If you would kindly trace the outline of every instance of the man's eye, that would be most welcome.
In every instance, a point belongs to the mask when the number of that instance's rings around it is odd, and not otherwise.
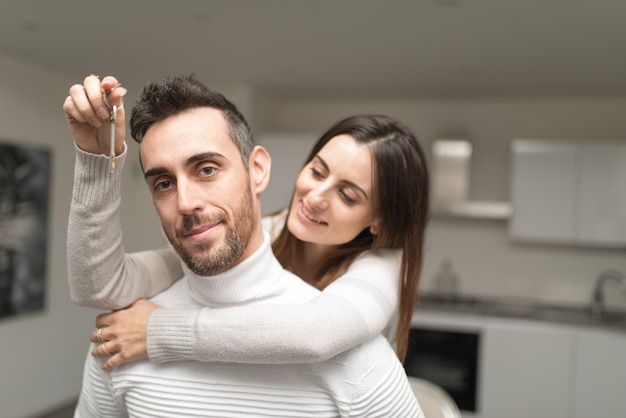
[[[201,168],[201,174],[205,176],[209,176],[213,175],[216,171],[216,168],[211,166],[206,166]]]
[[[169,181],[162,181],[155,184],[154,189],[158,191],[161,191],[169,189],[171,186],[171,182]]]

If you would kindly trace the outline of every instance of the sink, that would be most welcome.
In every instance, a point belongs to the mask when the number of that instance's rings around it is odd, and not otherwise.
[[[596,316],[592,315],[590,306],[575,307],[557,306],[546,306],[541,315],[541,319],[556,322],[562,322],[586,325],[626,326],[626,312],[618,311],[606,311],[600,316]]]
[[[582,307],[578,308],[572,307],[567,307],[551,306],[545,308],[542,313],[542,319],[549,321],[582,324],[591,324],[600,318],[592,318],[590,307]]]

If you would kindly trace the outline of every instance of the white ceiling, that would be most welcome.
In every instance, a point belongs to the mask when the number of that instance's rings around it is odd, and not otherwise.
[[[115,74],[131,89],[168,74],[193,72],[210,84],[249,87],[274,94],[316,96],[477,96],[626,95],[626,0],[215,0],[108,0],[1,0],[0,5],[0,53],[8,55],[69,74],[79,80],[88,73]]]

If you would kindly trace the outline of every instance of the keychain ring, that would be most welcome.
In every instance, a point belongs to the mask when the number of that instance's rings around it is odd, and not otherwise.
[[[112,110],[113,109],[111,105],[108,102],[107,98],[110,93],[116,88],[121,86],[121,84],[119,82],[118,84],[114,86],[110,89],[104,91],[102,95],[102,98],[105,105],[109,110]],[[123,102],[122,105],[117,107],[117,109],[119,109],[123,107]]]

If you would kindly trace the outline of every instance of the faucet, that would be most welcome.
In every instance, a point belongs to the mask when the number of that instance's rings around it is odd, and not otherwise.
[[[591,305],[591,314],[593,318],[601,318],[604,314],[605,307],[604,304],[604,296],[602,290],[605,283],[610,280],[617,281],[623,291],[626,291],[626,277],[622,272],[615,270],[606,270],[601,273],[596,280]]]

